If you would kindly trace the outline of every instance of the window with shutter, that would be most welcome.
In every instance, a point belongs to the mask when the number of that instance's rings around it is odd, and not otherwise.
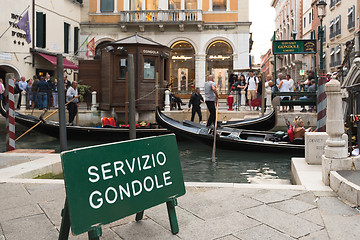
[[[79,33],[79,29],[78,27],[74,27],[74,55],[76,55],[78,50]]]
[[[101,12],[113,12],[114,10],[114,0],[101,0]]]
[[[47,47],[46,46],[46,14],[45,14],[41,12],[36,12],[36,37],[36,47],[43,48]]]
[[[64,53],[69,53],[69,33],[70,25],[66,23],[64,23]]]

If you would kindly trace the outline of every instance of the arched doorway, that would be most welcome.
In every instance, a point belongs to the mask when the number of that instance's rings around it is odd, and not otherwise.
[[[16,79],[20,79],[20,72],[19,74],[18,70],[11,66],[7,64],[0,64],[0,78],[2,78],[5,86],[5,78],[7,73],[14,73],[14,78]]]
[[[170,74],[170,81],[172,84],[172,88],[177,91],[181,93],[190,93],[194,90],[195,86],[195,51],[193,46],[189,42],[185,41],[176,41],[171,47],[171,51]]]
[[[229,88],[229,76],[233,70],[233,50],[229,43],[222,40],[218,40],[213,42],[208,46],[207,51],[206,61],[207,67],[207,74],[210,74],[214,76],[214,80],[218,89],[220,93],[227,93]]]

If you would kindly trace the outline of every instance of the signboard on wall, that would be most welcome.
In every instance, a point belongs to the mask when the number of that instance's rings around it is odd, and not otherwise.
[[[316,44],[316,40],[280,40],[278,41],[273,41],[273,53],[274,55],[285,54],[315,54],[317,50]]]

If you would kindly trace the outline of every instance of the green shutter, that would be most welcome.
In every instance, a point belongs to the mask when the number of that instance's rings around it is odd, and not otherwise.
[[[45,48],[46,46],[46,15],[41,12],[36,12],[36,47]]]
[[[69,24],[65,23],[64,24],[64,53],[69,53]]]
[[[80,28],[76,27],[74,29],[74,55],[76,55],[78,50],[78,43],[79,29]]]

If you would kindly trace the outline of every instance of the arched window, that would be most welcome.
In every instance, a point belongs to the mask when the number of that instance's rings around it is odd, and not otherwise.
[[[208,46],[207,51],[206,63],[207,65],[207,74],[214,76],[214,80],[220,93],[226,93],[229,88],[229,76],[233,70],[233,50],[229,43],[222,40],[218,40],[213,42]]]
[[[171,47],[171,52],[170,75],[170,81],[172,84],[172,89],[179,92],[184,93],[190,93],[194,90],[195,86],[195,51],[193,47],[189,42],[185,41],[176,41]]]

